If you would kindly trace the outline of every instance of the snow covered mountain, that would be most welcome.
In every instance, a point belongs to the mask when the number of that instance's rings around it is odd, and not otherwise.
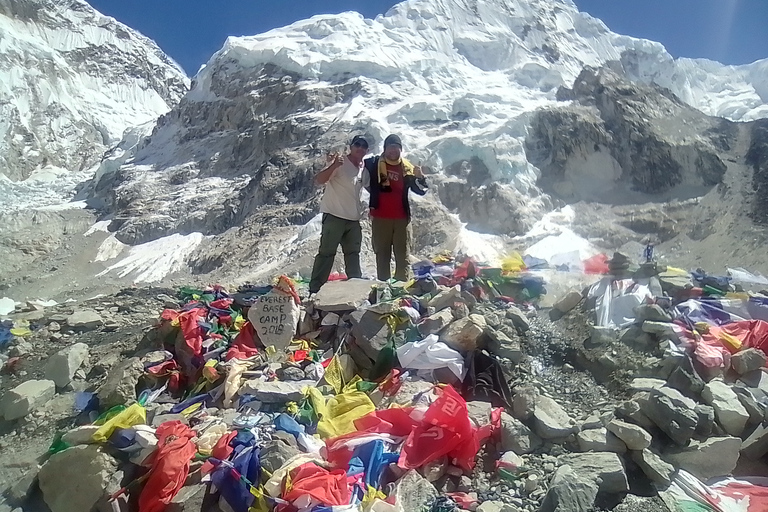
[[[95,195],[105,200],[113,233],[110,247],[150,243],[178,233],[187,236],[198,233],[216,238],[195,239],[201,248],[191,259],[194,270],[204,272],[238,258],[287,259],[285,240],[304,241],[317,207],[318,193],[310,181],[326,150],[342,148],[352,133],[366,133],[377,151],[387,133],[400,133],[410,158],[421,163],[433,176],[432,213],[441,212],[439,226],[453,226],[438,237],[424,231],[421,238],[436,246],[460,243],[460,223],[489,234],[512,236],[523,235],[554,203],[538,186],[542,173],[528,158],[525,142],[535,110],[563,105],[557,91],[572,87],[585,66],[609,66],[633,81],[665,88],[704,114],[742,122],[768,116],[768,60],[737,68],[708,61],[672,58],[660,43],[614,34],[599,20],[579,11],[571,0],[407,0],[372,21],[354,13],[316,16],[257,36],[230,38],[193,80],[191,90],[173,110],[159,120],[151,137],[123,144],[128,149],[105,161],[98,173]],[[245,237],[263,241],[255,246],[241,242]],[[664,118],[662,111],[644,119]]]
[[[111,18],[102,15],[82,0],[0,0],[0,194],[19,205],[24,193],[70,185],[91,177],[104,152],[120,141],[126,128],[154,121],[174,106],[187,90],[189,81],[181,68],[160,50],[154,42]],[[31,178],[26,184],[18,182]]]

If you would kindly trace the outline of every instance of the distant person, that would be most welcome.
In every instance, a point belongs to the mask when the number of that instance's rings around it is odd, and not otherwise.
[[[363,170],[363,159],[367,153],[369,145],[364,137],[357,135],[351,141],[346,157],[336,153],[327,155],[327,166],[315,176],[315,185],[326,186],[320,204],[320,211],[322,215],[322,224],[320,246],[314,262],[309,288],[310,295],[316,294],[324,284],[328,281],[339,245],[341,246],[344,257],[345,271],[348,278],[361,278],[360,252],[362,243],[362,232],[360,221],[365,210],[361,198],[362,187],[368,187],[369,174]]]
[[[426,193],[428,186],[420,166],[415,166],[401,155],[403,148],[400,136],[392,134],[384,140],[384,150],[382,155],[365,160],[365,166],[369,173],[370,187],[370,213],[372,225],[372,240],[373,250],[376,256],[377,276],[380,281],[388,281],[391,277],[391,258],[394,251],[395,263],[395,280],[406,281],[411,273],[409,261],[412,234],[410,222],[411,214],[409,199],[409,190],[421,196]]]

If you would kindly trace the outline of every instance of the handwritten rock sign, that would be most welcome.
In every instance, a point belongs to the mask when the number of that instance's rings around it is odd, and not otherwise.
[[[249,310],[248,317],[265,347],[274,346],[277,351],[284,351],[294,338],[300,315],[300,309],[292,296],[277,290],[273,290],[261,297]]]

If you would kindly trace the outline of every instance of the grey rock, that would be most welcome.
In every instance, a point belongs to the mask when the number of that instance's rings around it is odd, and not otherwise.
[[[473,487],[473,483],[471,478],[465,475],[461,475],[459,479],[458,490],[460,492],[470,492]]]
[[[630,384],[630,388],[634,391],[651,391],[663,387],[666,383],[666,381],[662,379],[648,378],[634,378]]]
[[[454,319],[453,312],[449,309],[444,309],[432,315],[431,315],[418,324],[418,331],[423,336],[427,336],[431,334],[438,334],[449,325]]]
[[[27,356],[33,353],[35,349],[33,345],[28,341],[21,338],[17,338],[18,341],[10,348],[9,353],[10,357],[22,357]]]
[[[443,456],[435,460],[430,461],[420,468],[421,473],[427,481],[433,484],[442,478],[446,473],[449,464],[447,456]]]
[[[53,512],[81,512],[90,510],[104,495],[119,490],[119,483],[113,479],[117,469],[117,461],[98,447],[92,446],[76,446],[55,454],[42,466],[39,475],[39,485],[46,503]]]
[[[643,321],[662,322],[667,323],[672,322],[672,316],[661,307],[655,304],[643,304],[633,308],[638,321]]]
[[[682,395],[679,391],[666,387],[651,391],[649,398],[642,411],[663,431],[674,441],[678,444],[683,445],[689,441],[695,432],[698,421],[698,416],[695,411],[696,402]]]
[[[168,504],[164,512],[221,512],[216,495],[211,491],[210,484],[204,483],[197,483],[192,485],[187,485],[181,488],[178,493]]]
[[[293,366],[288,366],[283,368],[277,372],[278,379],[285,381],[301,381],[306,379],[305,372],[300,368]]]
[[[97,329],[104,324],[102,317],[97,312],[90,310],[79,310],[66,317],[66,322],[67,326],[76,331],[89,331]]]
[[[645,428],[652,428],[656,426],[654,422],[643,412],[643,408],[645,408],[651,393],[645,392],[643,393],[637,393],[632,400],[626,401],[619,405],[616,410],[617,415]]]
[[[566,313],[570,311],[576,307],[582,300],[582,296],[581,292],[575,290],[571,290],[561,299],[553,305],[553,308],[557,310],[562,313]]]
[[[23,505],[34,491],[38,480],[38,470],[37,467],[24,473],[8,490],[8,496],[10,503],[18,505]]]
[[[701,404],[696,404],[694,410],[697,416],[698,421],[695,433],[700,436],[707,437],[711,436],[714,429],[715,421],[715,411],[713,407]]]
[[[93,444],[92,435],[101,427],[94,425],[87,425],[78,427],[67,432],[62,437],[62,441],[72,446],[88,444]]]
[[[628,447],[618,438],[612,433],[603,428],[584,430],[576,435],[580,451],[586,452],[591,451],[596,452],[604,452],[625,453]]]
[[[45,379],[54,381],[58,388],[66,387],[72,380],[77,370],[88,360],[89,348],[85,343],[77,343],[61,350],[47,359],[45,366]]]
[[[403,510],[408,511],[413,511],[422,510],[424,507],[438,496],[438,492],[432,484],[423,477],[415,470],[409,470],[396,482],[394,490],[396,501]]]
[[[748,348],[733,355],[731,359],[731,367],[740,375],[741,375],[758,370],[766,365],[767,358],[765,354],[760,350],[753,348]]]
[[[631,347],[643,350],[647,350],[653,347],[655,344],[654,338],[650,334],[643,331],[639,325],[634,325],[622,330],[619,335],[619,341],[628,346]]]
[[[569,454],[559,458],[562,463],[569,466],[582,478],[586,478],[597,483],[600,492],[613,493],[627,492],[629,488],[627,477],[621,458],[616,453],[587,452],[589,453]]]
[[[522,421],[526,421],[531,418],[534,412],[539,395],[537,389],[531,386],[523,386],[515,390],[515,395],[513,399],[513,415],[518,419]]]
[[[359,308],[368,300],[372,286],[382,283],[376,281],[357,279],[351,279],[344,281],[331,281],[323,285],[315,297],[314,304],[315,308],[322,311],[353,311]]]
[[[527,317],[520,309],[515,306],[508,306],[505,315],[507,319],[511,320],[519,332],[524,333],[530,330],[530,322]]]
[[[485,319],[480,315],[472,314],[467,317],[456,321],[448,326],[440,335],[440,340],[446,343],[449,347],[459,351],[473,351],[477,349],[479,341],[487,326]]]
[[[502,450],[507,451],[512,451],[520,455],[530,453],[534,451],[542,445],[542,440],[525,425],[505,412],[503,412],[501,416],[502,431],[501,436],[501,442]]]
[[[123,405],[133,400],[136,400],[136,386],[140,377],[143,373],[143,366],[139,358],[133,357],[119,363],[111,369],[104,383],[102,384],[97,393],[100,401],[100,406],[104,408],[109,408],[119,405]]]
[[[674,340],[678,340],[678,336],[673,327],[673,323],[650,321],[644,321],[642,325],[642,331],[655,335],[660,338],[666,338]]]
[[[359,310],[349,314],[349,319],[352,325],[352,333],[354,337],[356,346],[360,348],[366,357],[375,361],[382,349],[388,345],[391,332],[389,327],[385,321],[381,319],[381,315],[368,311]]]
[[[513,505],[507,504],[501,501],[494,501],[486,501],[479,505],[475,512],[518,512],[519,509]]]
[[[519,341],[508,337],[504,332],[488,327],[485,332],[489,341],[486,348],[491,352],[499,356],[510,360],[516,364],[522,360],[523,354]]]
[[[457,301],[463,301],[461,290],[460,286],[456,285],[456,286],[442,290],[429,301],[428,306],[434,308],[436,312],[446,309],[451,309]]]
[[[624,442],[629,450],[642,450],[649,447],[653,437],[641,427],[620,420],[614,419],[607,424],[606,428]]]
[[[545,396],[540,396],[536,403],[536,407],[533,414],[535,429],[538,435],[544,439],[550,439],[566,437],[574,432],[574,422],[560,405],[554,400]]]
[[[286,461],[300,453],[298,449],[288,445],[282,441],[277,440],[273,441],[267,441],[263,446],[260,453],[260,460],[261,466],[269,472],[273,473],[282,467]]]
[[[749,419],[748,423],[755,424],[761,423],[765,418],[765,409],[763,405],[759,403],[757,398],[749,388],[735,386],[732,388],[738,397],[741,404],[749,415]]]
[[[683,357],[671,372],[667,380],[668,386],[676,389],[686,396],[695,400],[699,398],[703,390],[706,383],[704,381],[695,369],[689,357]]]
[[[468,416],[475,426],[480,427],[491,424],[491,418],[490,418],[493,408],[491,404],[487,402],[477,401],[467,401]]]
[[[749,388],[755,388],[768,395],[768,373],[758,370],[755,371],[749,372],[741,376],[739,380]]]
[[[654,482],[665,486],[670,484],[674,474],[675,470],[674,466],[666,462],[659,456],[648,449],[632,452],[632,459],[643,471],[648,478]]]
[[[609,345],[618,340],[619,332],[617,329],[610,327],[603,327],[591,325],[589,326],[590,334],[590,343],[594,346],[602,346]]]
[[[664,453],[664,458],[669,462],[689,472],[703,480],[707,480],[711,478],[730,474],[736,466],[739,457],[741,446],[741,439],[734,437],[715,437],[702,441],[692,440],[689,446]]]
[[[55,382],[48,380],[29,380],[4,393],[0,401],[0,414],[8,421],[14,420],[25,416],[31,412],[40,408],[55,396]]]
[[[706,403],[714,408],[717,420],[723,427],[727,433],[733,436],[740,436],[744,430],[746,424],[749,419],[749,414],[741,404],[736,394],[729,386],[719,379],[715,379],[706,384],[702,394],[702,399]]]
[[[752,460],[759,460],[768,453],[768,425],[764,424],[760,424],[756,428],[743,442],[741,448],[741,452],[747,457]]]
[[[549,489],[538,512],[589,512],[593,510],[595,499],[598,493],[598,484],[594,481],[589,481],[569,466],[565,465],[558,468],[549,484]]]
[[[310,380],[281,382],[277,381],[265,382],[255,379],[247,381],[243,384],[238,392],[241,395],[248,394],[253,395],[255,399],[264,403],[282,403],[301,400],[303,396],[302,389],[306,387],[313,387],[316,383]]]

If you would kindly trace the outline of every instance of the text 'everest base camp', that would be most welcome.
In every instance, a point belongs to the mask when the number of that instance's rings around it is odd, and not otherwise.
[[[739,67],[671,56],[660,43],[616,34],[568,0],[407,0],[371,20],[353,12],[318,16],[255,36],[230,37],[192,79],[151,40],[80,0],[0,0],[0,512],[700,512],[768,512],[768,230],[768,59]]]

